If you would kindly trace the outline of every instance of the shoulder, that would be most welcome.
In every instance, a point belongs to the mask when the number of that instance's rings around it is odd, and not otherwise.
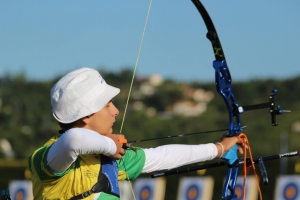
[[[42,166],[44,165],[47,154],[51,146],[52,145],[47,145],[49,146],[43,146],[37,149],[29,156],[28,161],[29,168],[31,172],[36,171],[40,171],[41,167]]]
[[[74,128],[70,129],[63,134],[62,136],[65,137],[70,137],[74,138],[74,137],[78,138],[86,136],[88,134],[95,134],[99,135],[98,133],[92,130],[84,128]]]

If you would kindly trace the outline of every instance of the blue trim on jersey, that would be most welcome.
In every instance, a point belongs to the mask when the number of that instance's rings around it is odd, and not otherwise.
[[[105,156],[101,154],[101,171],[108,179],[110,183],[111,189],[111,194],[115,195],[119,197],[120,197],[120,191],[118,183],[118,167],[116,162],[115,159]]]

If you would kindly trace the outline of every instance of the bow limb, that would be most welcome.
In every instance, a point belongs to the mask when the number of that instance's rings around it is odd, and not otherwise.
[[[215,78],[216,88],[219,94],[222,96],[227,108],[228,112],[229,121],[228,128],[228,132],[227,136],[236,136],[242,133],[242,126],[239,114],[233,112],[233,106],[237,105],[234,94],[233,94],[231,85],[232,81],[229,69],[227,65],[225,57],[217,32],[211,19],[208,13],[202,3],[198,0],[192,0],[192,1],[202,17],[206,26],[208,31],[206,36],[211,42],[215,58],[215,61],[213,61],[213,66],[215,70]],[[222,193],[222,199],[237,199],[237,195],[235,193],[235,186],[238,174],[238,165],[237,148],[237,144],[236,146],[222,157],[227,161],[228,166],[228,170],[226,179]]]

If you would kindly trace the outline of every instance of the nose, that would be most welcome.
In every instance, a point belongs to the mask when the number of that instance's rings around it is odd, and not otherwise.
[[[116,108],[115,116],[118,116],[119,114],[119,110]]]
[[[118,116],[119,112],[119,111],[113,103],[114,110],[113,108],[113,114],[114,116]]]

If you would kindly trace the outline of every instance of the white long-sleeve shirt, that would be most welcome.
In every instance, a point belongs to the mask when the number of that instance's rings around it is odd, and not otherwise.
[[[109,156],[113,155],[117,149],[113,140],[94,131],[82,128],[74,128],[65,132],[53,145],[50,149],[47,158],[47,163],[51,169],[57,172],[62,172],[68,169],[80,154],[103,154]],[[192,145],[165,145],[154,148],[147,148],[143,149],[146,158],[142,173],[148,173],[150,172],[174,168],[185,165],[214,159],[217,155],[218,151],[216,147],[212,142],[208,144]]]

